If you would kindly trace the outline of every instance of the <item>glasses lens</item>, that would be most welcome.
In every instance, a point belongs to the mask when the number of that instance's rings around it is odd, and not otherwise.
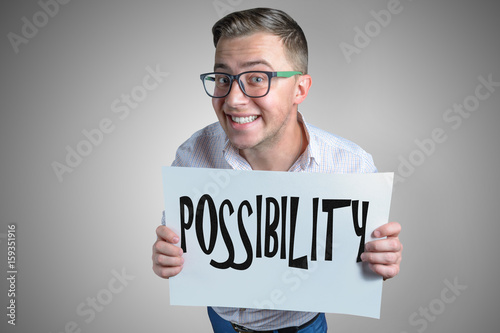
[[[205,77],[203,81],[206,92],[212,97],[221,97],[226,95],[230,87],[230,77],[224,74],[210,74]]]
[[[240,86],[248,96],[253,97],[261,97],[267,94],[269,87],[270,82],[269,78],[267,74],[263,72],[250,72],[244,74],[240,76]]]

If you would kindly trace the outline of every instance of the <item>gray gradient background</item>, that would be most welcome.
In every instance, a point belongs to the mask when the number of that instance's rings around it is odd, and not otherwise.
[[[0,152],[1,159],[0,276],[6,275],[6,225],[16,223],[18,240],[17,327],[6,324],[7,279],[0,279],[1,332],[63,332],[67,322],[75,321],[83,332],[210,332],[209,323],[204,307],[170,307],[168,299],[168,281],[158,278],[151,270],[151,250],[162,209],[161,166],[171,164],[177,146],[196,130],[216,120],[210,101],[203,91],[197,75],[212,68],[213,54],[210,27],[220,17],[211,1],[74,1],[60,7],[59,11],[16,55],[6,36],[10,32],[21,33],[23,15],[30,19],[40,8],[36,1],[1,1],[0,18],[1,43]],[[396,185],[390,217],[403,225],[404,259],[399,277],[384,283],[381,320],[331,314],[327,316],[331,332],[418,332],[408,321],[411,314],[439,298],[446,278],[468,287],[423,331],[427,332],[491,332],[497,324],[500,301],[498,253],[499,150],[500,88],[455,130],[442,119],[446,110],[475,92],[479,75],[500,82],[500,12],[496,1],[461,1],[401,0],[403,10],[348,64],[339,48],[341,42],[353,43],[354,29],[374,20],[369,11],[387,9],[387,1],[221,1],[236,10],[260,6],[273,6],[289,12],[302,25],[310,44],[310,72],[314,82],[308,98],[300,108],[307,121],[356,142],[372,154],[380,171],[397,171],[401,158],[408,158],[418,147],[414,141],[429,138],[433,129],[442,127],[447,137],[404,182]],[[103,118],[111,119],[116,128],[60,183],[51,167],[53,161],[64,162],[67,144],[74,148],[83,139],[82,130],[96,128]],[[147,66],[171,73],[124,121],[111,111],[111,102],[141,84]],[[102,291],[113,277],[113,269],[135,277],[89,324],[75,312],[79,304]]]

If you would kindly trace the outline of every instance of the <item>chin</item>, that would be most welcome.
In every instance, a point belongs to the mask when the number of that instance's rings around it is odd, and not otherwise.
[[[241,150],[248,149],[256,147],[259,143],[258,140],[256,140],[254,136],[248,136],[244,137],[240,136],[229,136],[229,139],[232,144],[232,145]]]
[[[231,143],[238,149],[240,150],[244,150],[249,149],[255,147],[255,143],[244,142],[232,140],[230,138]]]

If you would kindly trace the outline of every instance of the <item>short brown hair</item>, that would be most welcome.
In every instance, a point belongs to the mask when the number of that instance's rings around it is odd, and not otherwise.
[[[291,63],[295,66],[294,70],[300,71],[306,74],[308,66],[308,53],[307,42],[303,31],[296,21],[283,11],[275,9],[265,8],[255,8],[253,9],[245,10],[231,13],[216,22],[212,29],[214,45],[217,46],[219,40],[223,37],[230,38],[246,36],[259,32],[268,32],[281,38],[284,46],[287,57]]]

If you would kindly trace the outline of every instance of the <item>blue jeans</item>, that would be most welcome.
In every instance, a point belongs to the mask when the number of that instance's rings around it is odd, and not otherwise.
[[[221,317],[210,307],[208,307],[208,315],[210,319],[214,332],[215,333],[236,333],[230,322],[225,320]],[[300,330],[296,333],[326,333],[328,328],[325,316],[322,312],[314,322],[307,326],[307,327]]]

